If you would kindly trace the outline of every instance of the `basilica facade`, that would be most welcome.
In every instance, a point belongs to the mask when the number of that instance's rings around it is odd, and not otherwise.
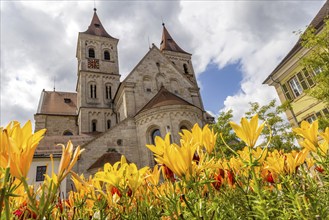
[[[159,47],[153,44],[149,50],[123,81],[120,80],[118,53],[118,44],[119,40],[109,34],[102,25],[95,8],[92,20],[87,30],[79,33],[76,54],[78,65],[77,73],[76,92],[42,91],[35,119],[35,130],[46,128],[47,132],[45,137],[36,153],[39,157],[58,152],[56,144],[65,142],[70,139],[75,146],[79,145],[86,150],[80,158],[77,165],[76,171],[80,173],[92,174],[106,162],[114,162],[124,154],[128,161],[133,162],[140,166],[154,166],[154,159],[151,152],[144,145],[154,143],[155,135],[164,137],[167,132],[171,133],[171,142],[179,142],[179,132],[183,129],[190,129],[196,123],[202,126],[213,121],[212,117],[205,112],[195,76],[191,59],[192,55],[181,48],[170,35],[165,25],[163,23],[161,43]]]

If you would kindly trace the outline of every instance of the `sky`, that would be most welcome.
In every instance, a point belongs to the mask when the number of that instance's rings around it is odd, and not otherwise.
[[[77,75],[77,61],[75,56],[78,33],[87,30],[93,15],[94,4],[96,4],[97,13],[104,27],[111,36],[119,39],[119,66],[122,81],[148,51],[149,46],[152,42],[159,47],[162,31],[162,22],[166,23],[166,28],[181,48],[192,54],[192,61],[200,89],[205,109],[216,116],[222,111],[232,109],[236,121],[249,109],[249,102],[258,102],[263,105],[274,99],[278,99],[275,88],[261,84],[290,50],[299,37],[292,32],[305,29],[324,3],[324,0],[282,1],[173,1],[19,1],[1,1],[0,18],[1,49],[0,106],[0,125],[4,126],[13,119],[24,123],[28,120],[32,120],[37,108],[42,89],[53,90],[54,82],[57,91],[75,91]]]

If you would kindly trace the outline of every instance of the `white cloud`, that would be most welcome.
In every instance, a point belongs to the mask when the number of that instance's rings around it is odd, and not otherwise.
[[[238,63],[241,69],[243,76],[240,90],[237,94],[227,97],[224,103],[225,106],[223,110],[233,109],[234,113],[235,119],[240,118],[249,108],[249,102],[258,102],[261,104],[267,104],[270,100],[278,98],[274,89],[262,84],[265,79],[292,47],[298,38],[293,32],[304,28],[315,15],[324,2],[304,1],[288,1],[284,2],[280,1],[243,1],[207,2],[206,6],[203,2],[198,2],[182,1],[182,12],[180,15],[180,21],[186,25],[185,27],[193,37],[191,45],[193,49],[195,61],[195,69],[198,74],[204,71],[210,61],[215,63],[221,68],[231,63]]]

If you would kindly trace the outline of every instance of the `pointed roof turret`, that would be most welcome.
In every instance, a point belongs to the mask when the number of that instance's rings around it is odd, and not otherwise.
[[[83,33],[93,35],[100,36],[104,37],[113,38],[112,36],[107,33],[102,24],[96,12],[96,10],[98,9],[94,8],[94,14],[91,23],[86,31],[81,33]]]
[[[178,45],[173,39],[170,35],[167,29],[166,28],[164,23],[162,23],[163,27],[162,39],[160,45],[160,51],[166,50],[169,51],[178,52],[182,53],[189,54],[178,46]]]

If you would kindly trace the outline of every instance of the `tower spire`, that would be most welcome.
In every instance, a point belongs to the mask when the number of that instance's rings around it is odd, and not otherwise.
[[[112,36],[107,33],[100,20],[96,12],[97,11],[96,7],[92,10],[94,10],[94,14],[90,24],[88,28],[85,32],[81,32],[83,33],[93,35],[100,36],[104,37],[113,38]]]
[[[163,21],[162,26],[163,26],[162,39],[160,45],[160,50],[163,51],[163,50],[177,52],[188,54],[190,54],[180,48],[176,42],[173,39],[169,33],[165,26],[165,24]]]

